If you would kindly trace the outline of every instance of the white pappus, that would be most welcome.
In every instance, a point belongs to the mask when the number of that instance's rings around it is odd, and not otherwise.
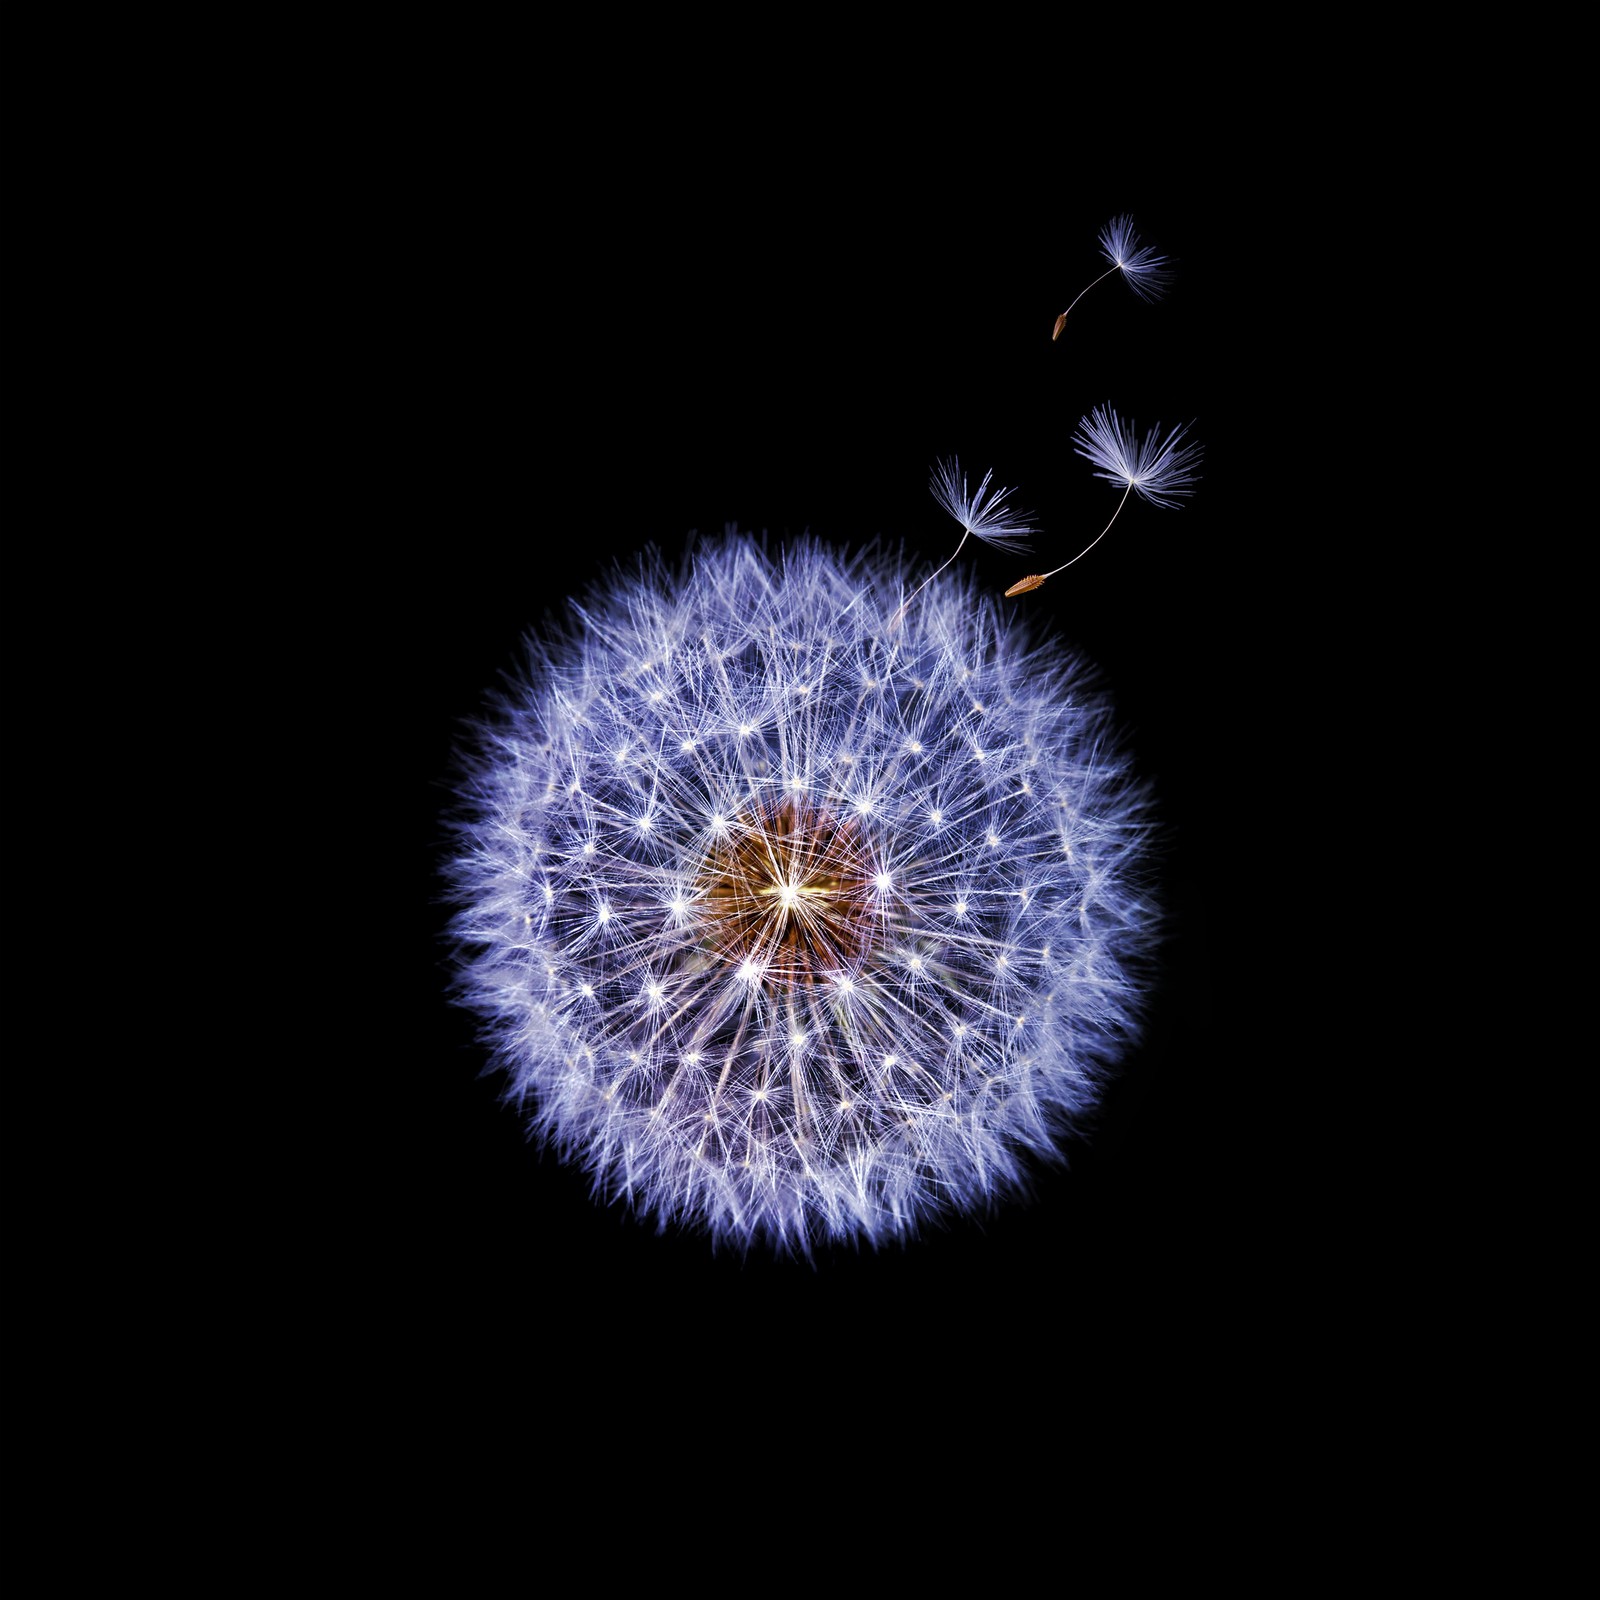
[[[980,1211],[1025,1186],[1030,1158],[1055,1159],[1132,1035],[1157,919],[1143,871],[1149,812],[1084,665],[957,577],[929,580],[909,607],[904,563],[878,549],[842,555],[806,539],[774,553],[731,533],[672,570],[654,553],[591,592],[567,631],[534,643],[530,672],[508,692],[467,753],[451,868],[461,960],[460,1000],[475,1010],[536,1135],[591,1174],[597,1193],[659,1221],[702,1228],[719,1244],[808,1252],[818,1241],[889,1242],[942,1214]]]

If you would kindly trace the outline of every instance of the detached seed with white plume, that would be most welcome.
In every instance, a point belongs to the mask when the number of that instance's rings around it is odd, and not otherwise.
[[[1056,320],[1052,334],[1052,343],[1059,338],[1070,312],[1089,290],[1113,272],[1120,271],[1132,290],[1144,300],[1155,300],[1164,292],[1171,278],[1169,258],[1140,243],[1129,214],[1115,218],[1102,229],[1098,239],[1101,255],[1112,264],[1080,292]]]

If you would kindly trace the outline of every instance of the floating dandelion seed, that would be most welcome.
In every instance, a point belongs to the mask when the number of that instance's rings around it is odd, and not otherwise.
[[[1052,335],[1052,342],[1058,339],[1070,312],[1084,294],[1114,271],[1120,271],[1134,292],[1146,301],[1153,301],[1163,293],[1171,278],[1169,258],[1156,252],[1153,247],[1141,245],[1128,214],[1114,219],[1103,228],[1098,238],[1102,254],[1112,265],[1084,288],[1056,321]]]
[[[1136,1027],[1138,982],[1157,919],[1141,883],[1147,806],[1081,664],[1054,643],[1040,643],[960,578],[929,582],[903,627],[879,597],[903,589],[904,571],[880,551],[838,555],[805,540],[775,558],[737,536],[704,548],[680,574],[653,557],[593,595],[571,631],[536,644],[532,675],[511,689],[468,758],[452,873],[463,962],[462,986],[538,1135],[591,1174],[598,1194],[744,1249],[757,1242],[805,1253],[819,1240],[903,1240],[937,1214],[979,1210],[1025,1183],[1028,1159],[1056,1153]],[[983,485],[970,501],[953,462],[934,481],[967,533],[1014,542],[1026,530]]]
[[[1072,559],[1047,573],[1026,576],[1004,592],[1009,597],[1028,592],[1081,559],[1104,537],[1116,519],[1131,492],[1158,506],[1177,509],[1181,498],[1191,494],[1198,475],[1196,469],[1204,451],[1198,443],[1183,443],[1188,427],[1177,427],[1163,440],[1158,440],[1159,425],[1143,440],[1107,406],[1094,409],[1089,416],[1082,419],[1072,441],[1076,452],[1102,469],[1094,475],[1125,484],[1124,494],[1106,527]]]
[[[967,481],[956,458],[936,463],[930,486],[935,499],[964,530],[955,550],[904,602],[891,620],[891,628],[899,625],[912,601],[955,561],[969,536],[1008,551],[1025,551],[1034,530],[1026,520],[1027,513],[1017,512],[1007,505],[1012,489],[1002,487],[990,492],[992,471],[986,473],[975,495],[967,492]]]

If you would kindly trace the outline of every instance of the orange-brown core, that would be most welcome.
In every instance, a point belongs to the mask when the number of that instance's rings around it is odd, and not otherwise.
[[[871,924],[870,883],[859,829],[853,821],[839,821],[802,800],[785,799],[775,805],[745,813],[735,820],[729,837],[711,850],[698,877],[699,902],[711,942],[719,955],[733,962],[755,961],[772,980],[814,983],[853,964],[861,952]]]

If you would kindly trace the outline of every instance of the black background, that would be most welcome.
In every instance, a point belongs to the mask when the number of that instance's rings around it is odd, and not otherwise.
[[[64,1043],[30,1065],[69,1095],[126,1167],[54,1162],[27,1202],[72,1220],[36,1234],[56,1276],[95,1296],[40,1295],[45,1327],[82,1336],[72,1382],[99,1371],[151,1409],[129,1441],[167,1436],[167,1408],[193,1395],[218,1432],[189,1459],[234,1500],[233,1454],[259,1456],[292,1523],[303,1469],[328,1462],[336,1520],[374,1442],[437,1440],[436,1418],[464,1419],[471,1453],[438,1456],[496,1521],[506,1500],[482,1470],[499,1455],[549,1462],[548,1441],[504,1420],[524,1401],[606,1453],[606,1490],[659,1497],[678,1435],[645,1428],[649,1401],[671,1399],[750,1460],[807,1433],[857,1444],[834,1468],[876,1492],[886,1462],[960,1415],[980,1428],[1077,1406],[1126,1332],[1134,1370],[1116,1375],[1122,1405],[1173,1373],[1230,1408],[1237,1378],[1318,1307],[1289,1296],[1324,1259],[1301,1174],[1310,1128],[1381,1120],[1389,1077],[1361,1099],[1327,1043],[1343,1021],[1328,1004],[1293,1015],[1282,977],[1307,961],[1304,926],[1370,874],[1289,754],[1307,737],[1305,627],[1345,538],[1324,504],[1326,442],[1300,437],[1306,389],[1370,378],[1368,352],[1328,318],[1344,287],[1308,282],[1306,242],[1324,243],[1330,184],[1274,128],[1250,129],[1251,167],[1172,120],[1135,143],[1070,102],[1064,51],[1040,48],[1060,81],[1021,118],[975,107],[951,63],[937,108],[897,111],[864,82],[768,99],[758,74],[726,101],[663,76],[664,104],[592,81],[564,97],[558,50],[436,59],[426,20],[410,53],[374,27],[316,77],[310,40],[235,139],[179,106],[165,160],[106,149],[127,163],[58,313],[24,312],[49,342],[85,321],[104,336],[60,357],[30,420],[68,447],[35,543],[66,575],[13,586],[45,639],[18,676],[94,780],[64,783],[44,755],[16,776],[41,794],[44,826],[14,830],[27,864],[86,866],[93,914],[27,937],[71,982],[55,1006]],[[821,1247],[811,1261],[738,1254],[594,1202],[587,1178],[537,1149],[499,1093],[471,1015],[452,1005],[443,859],[455,746],[532,628],[648,543],[676,554],[695,530],[901,543],[936,565],[956,533],[927,490],[941,456],[1012,487],[1041,530],[1033,557],[969,546],[960,562],[992,591],[1078,552],[1119,499],[1069,444],[1081,417],[1105,402],[1144,429],[1191,421],[1206,454],[1197,494],[1176,512],[1131,501],[1092,555],[1016,605],[1096,664],[1159,811],[1167,934],[1144,1028],[1092,1123],[1025,1195],[881,1250]],[[1113,277],[1090,290],[1054,344],[1053,319],[1104,267],[1095,235],[1122,211],[1176,264],[1168,296],[1146,305]],[[1326,726],[1312,726],[1319,761],[1375,788],[1385,777]],[[1018,1461],[943,1450],[927,1460],[940,1487],[965,1473],[1016,1476]],[[1371,1161],[1359,1128],[1344,1143],[1336,1205],[1360,1189]],[[106,971],[132,979],[110,1035],[94,1017]],[[629,1430],[596,1427],[601,1393],[621,1399]],[[42,1146],[47,1119],[15,1117],[13,1138]],[[81,834],[59,826],[72,792],[87,801]],[[215,59],[209,93],[231,101],[230,70]],[[229,1417],[243,1395],[265,1425]]]
[[[353,519],[336,557],[362,595],[355,674],[332,718],[354,749],[346,798],[370,823],[378,895],[359,942],[370,979],[357,1014],[360,1115],[340,1158],[349,1176],[335,1241],[356,1293],[397,1299],[449,1341],[644,1339],[658,1320],[717,1331],[775,1315],[805,1340],[860,1315],[967,1330],[1108,1309],[1191,1317],[1244,1284],[1269,1287],[1287,1218],[1260,1204],[1267,1160],[1280,1138],[1274,1092],[1257,1070],[1273,998],[1257,993],[1262,916],[1251,900],[1285,782],[1259,711],[1275,688],[1261,649],[1263,551],[1244,394],[1269,333],[1242,287],[1230,202],[1203,168],[1179,184],[1127,170],[1079,182],[1068,174],[932,171],[911,164],[743,166],[733,140],[654,167],[645,159],[569,177],[553,162],[511,200],[468,172],[424,174],[416,224],[401,229],[379,327],[356,284],[350,301],[381,426],[369,465],[385,492]],[[821,1247],[811,1262],[736,1252],[595,1203],[585,1178],[532,1145],[490,1076],[472,1016],[451,1006],[442,877],[454,747],[532,628],[647,543],[672,553],[731,524],[778,542],[804,532],[844,547],[882,538],[942,561],[956,533],[927,490],[934,460],[956,454],[974,479],[990,468],[1041,528],[1031,557],[970,545],[960,560],[994,590],[1070,557],[1105,525],[1119,497],[1069,445],[1081,416],[1107,401],[1143,429],[1191,422],[1206,452],[1198,492],[1176,512],[1132,500],[1092,555],[1016,605],[1055,629],[1098,666],[1160,813],[1168,932],[1146,1026],[1087,1134],[1021,1198],[884,1250]],[[1113,275],[1084,296],[1054,344],[1053,319],[1104,268],[1096,233],[1122,211],[1176,266],[1166,298],[1148,305]]]

